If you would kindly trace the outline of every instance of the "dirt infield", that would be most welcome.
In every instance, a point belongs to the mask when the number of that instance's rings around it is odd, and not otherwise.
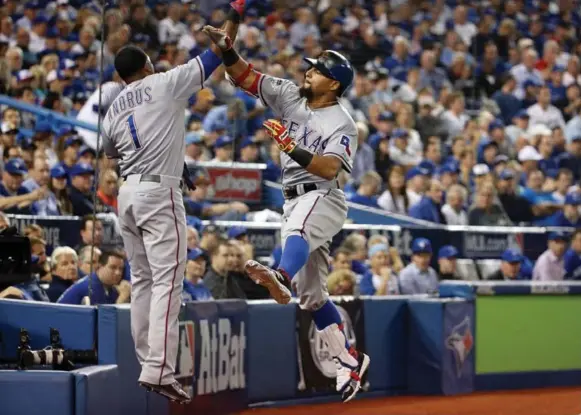
[[[482,393],[453,397],[400,397],[360,400],[345,404],[337,403],[279,408],[269,408],[251,409],[240,413],[239,415],[576,415],[581,414],[581,388],[560,388],[554,389],[508,391],[492,393]]]

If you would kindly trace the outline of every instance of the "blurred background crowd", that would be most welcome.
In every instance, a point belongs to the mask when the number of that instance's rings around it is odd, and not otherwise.
[[[386,1],[358,0],[256,0],[251,3],[237,36],[238,49],[257,69],[268,74],[301,82],[306,71],[302,59],[332,48],[346,55],[357,69],[354,85],[340,100],[358,124],[359,143],[352,176],[342,178],[349,201],[378,209],[439,224],[488,226],[529,225],[575,228],[581,226],[581,11],[579,1],[484,0]],[[3,0],[0,17],[0,93],[90,123],[97,124],[99,83],[117,81],[112,63],[115,53],[127,43],[139,45],[149,53],[157,71],[166,71],[199,55],[210,43],[200,29],[206,23],[219,27],[226,17],[220,1],[118,0],[107,4],[103,22],[99,2],[76,0]],[[119,179],[116,167],[95,148],[95,133],[4,106],[0,127],[0,212],[47,216],[116,213]],[[187,111],[186,161],[266,163],[265,180],[280,182],[280,151],[267,137],[261,123],[273,115],[260,101],[234,88],[220,67],[206,83],[206,87],[191,97]],[[334,253],[329,287],[332,292],[356,291],[364,294],[431,291],[438,279],[457,277],[454,246],[432,252],[429,240],[414,240],[409,266],[382,240],[355,234],[346,239]],[[221,235],[215,229],[189,228],[191,286],[206,285],[199,295],[217,298],[263,295],[257,287],[248,285],[240,270],[244,259],[253,256],[244,228]],[[503,253],[500,267],[482,278],[522,278],[551,279],[574,278],[581,262],[581,236],[556,232],[550,236],[547,252],[534,265],[515,250]],[[183,197],[189,215],[204,219],[246,220],[252,208],[242,202],[212,203],[206,201],[209,183],[201,170],[197,188]],[[56,250],[51,254],[54,267],[65,258],[78,267],[74,280],[82,274],[88,251],[75,246],[70,251]],[[106,253],[93,267],[104,269],[121,258]],[[41,253],[43,236],[39,228],[35,245]],[[99,220],[82,220],[91,230]],[[229,273],[241,274],[234,278],[217,278]],[[84,237],[84,245],[100,247]],[[118,271],[127,277],[126,263]]]

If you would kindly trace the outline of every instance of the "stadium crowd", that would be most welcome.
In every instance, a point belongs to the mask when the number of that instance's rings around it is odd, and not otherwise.
[[[542,226],[580,227],[581,223],[581,31],[581,10],[578,0],[539,2],[524,0],[466,2],[459,0],[414,1],[294,0],[265,2],[253,1],[237,34],[239,49],[259,71],[301,82],[306,68],[301,59],[331,48],[347,55],[357,70],[355,82],[340,100],[357,123],[359,138],[352,176],[343,178],[348,199],[355,203],[439,224],[493,226],[528,224]],[[0,17],[0,93],[96,125],[100,108],[98,104],[98,83],[117,82],[112,59],[119,49],[130,42],[146,49],[158,71],[165,71],[198,55],[210,45],[201,28],[206,22],[219,27],[226,17],[216,2],[204,9],[207,2],[119,0],[106,8],[104,22],[96,2],[68,0],[3,1]],[[60,297],[75,279],[95,269],[95,286],[104,286],[98,301],[127,301],[128,283],[117,283],[129,274],[122,254],[100,250],[100,242],[88,236],[100,221],[89,214],[115,213],[120,182],[115,165],[96,148],[95,133],[4,106],[0,127],[0,212],[44,216],[74,215],[83,217],[82,247],[55,249],[50,260],[45,256],[42,229],[30,230],[39,279],[48,285],[47,299],[79,303],[87,289]],[[186,161],[266,162],[265,180],[281,181],[279,150],[265,135],[262,122],[273,114],[258,100],[235,88],[219,68],[206,83],[206,87],[191,97],[186,116]],[[432,291],[438,279],[454,277],[457,249],[449,245],[433,253],[429,240],[414,240],[412,260],[407,267],[386,240],[352,235],[334,252],[329,287],[332,293],[386,294]],[[241,271],[245,259],[253,256],[246,229],[232,228],[223,236],[213,228],[188,228],[190,295],[194,298],[262,298],[267,294],[251,284]],[[542,279],[574,278],[581,262],[581,236],[552,233],[547,250],[534,266],[514,250],[504,252],[500,269],[489,277],[496,279],[527,278]],[[183,197],[189,215],[207,219],[244,220],[251,208],[242,202],[214,203],[206,201],[209,183],[203,170],[196,171],[197,188]],[[432,254],[438,256],[438,270],[429,268]],[[0,225],[10,219],[0,215]],[[98,258],[87,268],[89,258]]]

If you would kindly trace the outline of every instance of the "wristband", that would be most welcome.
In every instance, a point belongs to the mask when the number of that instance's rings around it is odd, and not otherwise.
[[[242,18],[241,16],[235,9],[231,8],[226,18],[236,24],[238,24],[241,22]]]
[[[292,159],[304,168],[307,168],[310,164],[314,156],[314,154],[297,146],[295,146],[293,150],[287,153],[290,158]]]
[[[240,59],[240,58],[237,52],[232,48],[230,48],[230,49],[226,51],[222,51],[222,59],[223,63],[226,67],[231,66],[237,63]]]

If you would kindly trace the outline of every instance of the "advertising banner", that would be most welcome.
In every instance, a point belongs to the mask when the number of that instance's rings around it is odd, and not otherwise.
[[[475,365],[474,352],[475,339],[474,332],[474,304],[470,302],[451,302],[444,305],[444,343],[445,349],[442,361],[442,387],[444,395],[452,395],[464,393],[471,393],[474,389],[474,370]]]
[[[297,387],[299,394],[311,394],[315,392],[335,393],[336,366],[329,352],[326,344],[318,334],[310,312],[301,309],[297,306],[296,316],[297,320],[297,347],[299,374],[299,381]],[[350,345],[355,347],[358,351],[365,352],[364,319],[363,301],[358,299],[334,301],[341,316],[347,339]],[[369,387],[366,374],[362,380],[362,388],[366,391]]]
[[[246,334],[248,318],[248,307],[246,301],[238,300],[226,300],[218,302],[187,302],[180,318],[179,343],[178,356],[176,364],[176,378],[193,398],[191,403],[185,406],[172,405],[172,415],[183,414],[206,414],[218,415],[232,413],[246,408],[248,403],[246,372],[247,365]]]
[[[233,169],[218,167],[208,167],[207,170],[210,177],[211,184],[208,190],[207,198],[211,201],[235,201],[259,203],[262,199],[262,172],[259,170]]]

